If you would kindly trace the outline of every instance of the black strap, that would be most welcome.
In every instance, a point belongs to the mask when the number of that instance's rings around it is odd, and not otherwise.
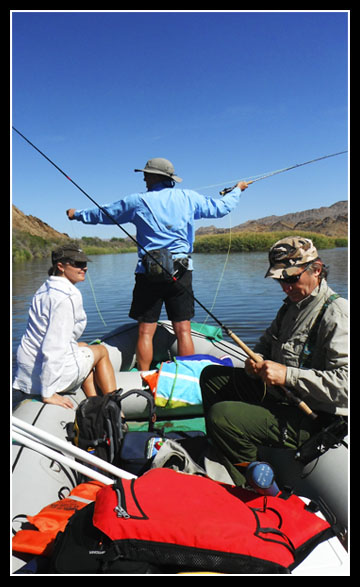
[[[259,538],[265,541],[279,544],[287,548],[295,558],[295,554],[296,550],[294,545],[287,535],[283,532],[280,529],[282,525],[282,519],[280,513],[272,507],[267,507],[265,498],[264,500],[264,509],[256,508],[249,508],[253,513],[255,517],[257,526],[255,531],[255,535]],[[279,520],[279,524],[278,528],[265,527],[261,527],[260,520],[257,512],[264,512],[266,509],[270,510],[278,516]],[[263,536],[267,534],[272,534],[280,537],[284,540],[277,540],[274,538],[270,538]]]
[[[133,389],[119,395],[118,394],[117,401],[121,404],[124,399],[131,395],[136,394],[143,396],[147,400],[149,409],[149,425],[148,430],[151,431],[154,429],[154,424],[156,420],[156,411],[154,398],[151,392],[140,389]]]

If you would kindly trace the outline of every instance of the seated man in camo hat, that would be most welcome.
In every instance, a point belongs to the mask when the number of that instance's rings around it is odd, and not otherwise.
[[[311,240],[304,237],[287,237],[278,241],[270,248],[269,255],[269,260],[270,266],[264,277],[271,277],[279,279],[285,278],[291,275],[296,275],[300,266],[304,267],[307,264],[316,260],[320,260],[318,254],[317,250]]]
[[[200,379],[208,435],[221,454],[225,465],[237,486],[245,484],[242,463],[256,461],[259,445],[297,448],[324,424],[333,414],[347,416],[348,334],[347,301],[336,294],[327,284],[327,270],[311,240],[303,237],[293,236],[278,240],[269,251],[269,268],[265,275],[277,281],[287,297],[273,322],[261,337],[254,350],[259,356],[259,363],[247,358],[244,369],[213,366],[205,368]],[[281,386],[285,387],[302,400],[319,416],[314,422],[297,407],[290,405]]]

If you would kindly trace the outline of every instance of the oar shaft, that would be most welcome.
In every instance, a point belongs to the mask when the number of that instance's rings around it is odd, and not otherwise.
[[[115,482],[108,477],[72,459],[61,454],[38,442],[37,442],[18,432],[12,430],[12,436],[13,440],[24,446],[41,454],[53,460],[61,463],[70,468],[75,470],[84,475],[107,485],[111,485]]]
[[[49,444],[55,448],[73,456],[78,459],[80,459],[86,463],[101,469],[105,472],[117,477],[122,478],[131,479],[136,478],[136,476],[113,465],[91,454],[77,447],[70,443],[26,422],[18,418],[13,416],[13,428],[15,432],[19,432],[33,440],[43,442]]]

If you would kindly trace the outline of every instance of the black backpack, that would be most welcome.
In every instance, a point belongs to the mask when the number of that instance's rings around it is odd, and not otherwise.
[[[76,411],[74,422],[68,423],[66,427],[68,440],[72,441],[74,445],[93,454],[98,457],[112,464],[119,451],[123,440],[126,427],[124,418],[121,415],[121,405],[123,400],[130,395],[134,393],[145,396],[150,407],[150,414],[154,414],[154,401],[151,394],[142,390],[131,390],[124,393],[122,389],[103,396],[95,396],[87,398],[80,403]],[[152,422],[151,416],[149,419],[149,426]]]

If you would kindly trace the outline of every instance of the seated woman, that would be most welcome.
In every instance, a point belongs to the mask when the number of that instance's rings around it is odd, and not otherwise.
[[[15,392],[24,399],[27,395],[40,396],[44,403],[60,405],[66,408],[72,408],[73,404],[67,396],[59,393],[73,390],[81,385],[87,397],[96,395],[96,384],[104,395],[116,389],[115,374],[106,348],[101,345],[89,345],[77,342],[86,327],[87,319],[83,306],[81,293],[74,285],[85,280],[88,259],[81,249],[71,244],[59,248],[52,252],[52,267],[48,270],[49,277],[34,295],[29,312],[28,324],[17,351],[17,370],[13,385]]]

